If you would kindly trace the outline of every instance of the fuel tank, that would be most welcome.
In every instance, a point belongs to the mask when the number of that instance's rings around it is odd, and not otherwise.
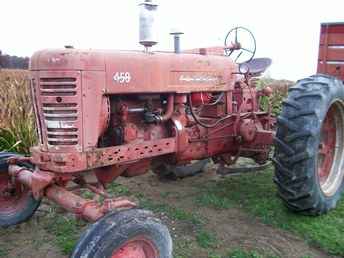
[[[151,93],[162,93],[166,92],[182,93],[212,91],[227,91],[233,89],[235,80],[235,72],[237,67],[230,58],[224,56],[204,55],[188,53],[178,54],[166,52],[157,52],[149,53],[141,51],[118,51],[64,49],[44,50],[35,53],[31,59],[30,69],[33,71],[77,71],[81,72],[85,71],[100,72],[100,74],[105,76],[101,91],[106,94]]]

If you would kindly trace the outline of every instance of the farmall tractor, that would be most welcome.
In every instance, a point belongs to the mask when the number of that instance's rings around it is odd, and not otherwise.
[[[180,33],[175,33],[175,52],[152,52],[151,47],[157,42],[154,33],[154,17],[157,6],[149,0],[140,5],[140,43],[145,46],[145,51],[112,51],[64,49],[38,51],[31,59],[31,89],[39,138],[38,146],[32,147],[30,157],[25,157],[11,153],[0,153],[0,226],[5,227],[20,223],[30,218],[39,206],[42,198],[47,198],[83,219],[94,222],[81,237],[70,257],[155,258],[172,258],[172,242],[168,229],[149,212],[138,208],[134,202],[124,197],[114,199],[106,191],[106,187],[117,178],[121,176],[129,177],[141,175],[151,170],[161,176],[187,174],[200,169],[210,157],[222,167],[231,166],[240,157],[251,158],[259,164],[267,163],[274,139],[276,144],[274,158],[276,169],[275,179],[280,197],[290,209],[308,214],[322,214],[335,206],[343,188],[344,100],[344,88],[341,81],[326,75],[317,75],[300,81],[290,89],[289,97],[284,101],[282,113],[278,119],[276,138],[273,129],[275,121],[270,112],[259,109],[259,98],[272,94],[269,88],[257,90],[255,78],[264,72],[271,63],[270,59],[253,59],[256,48],[254,36],[247,30],[240,27],[231,30],[226,37],[225,46],[181,51],[179,45]],[[319,72],[335,75],[343,81],[344,39],[344,25],[323,25],[322,30],[319,67]],[[85,188],[95,193],[98,198],[86,199],[74,192],[78,188]],[[241,34],[251,42],[241,42]]]

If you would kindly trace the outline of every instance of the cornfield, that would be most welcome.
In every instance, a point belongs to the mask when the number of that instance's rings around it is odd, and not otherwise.
[[[29,86],[28,71],[22,70],[0,70],[0,151],[12,151],[22,153],[29,153],[29,148],[35,144],[37,138],[34,119],[34,114],[31,102],[30,91]]]

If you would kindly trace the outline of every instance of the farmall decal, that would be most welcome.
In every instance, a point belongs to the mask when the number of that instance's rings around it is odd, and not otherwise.
[[[213,71],[171,71],[170,75],[169,76],[169,86],[181,86],[179,85],[186,86],[208,86],[213,88],[218,86],[220,87],[224,84],[222,75],[217,73]]]
[[[203,75],[181,75],[179,79],[179,81],[189,82],[206,83],[216,83],[218,82],[218,78],[213,76]]]

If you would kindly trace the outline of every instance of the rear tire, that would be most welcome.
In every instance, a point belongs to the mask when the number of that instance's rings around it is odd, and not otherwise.
[[[335,208],[343,190],[344,162],[344,86],[342,82],[332,77],[321,75],[316,75],[300,81],[294,86],[290,88],[288,97],[283,103],[281,115],[277,118],[277,129],[275,141],[275,154],[274,158],[275,168],[275,175],[274,180],[278,189],[278,194],[289,209],[309,215],[318,215],[326,213],[331,209]]]
[[[36,211],[40,204],[40,200],[36,200],[32,195],[31,191],[26,187],[22,185],[16,185],[13,189],[8,187],[12,185],[11,178],[8,174],[8,168],[7,159],[11,157],[17,157],[21,155],[5,152],[1,152],[0,155],[0,227],[6,227],[19,224],[29,219]],[[32,165],[28,163],[22,163],[18,164],[29,169],[33,169]]]
[[[158,219],[154,218],[151,212],[139,209],[131,209],[110,213],[89,227],[80,239],[70,258],[147,258],[172,258],[172,240],[166,226],[162,225]]]

